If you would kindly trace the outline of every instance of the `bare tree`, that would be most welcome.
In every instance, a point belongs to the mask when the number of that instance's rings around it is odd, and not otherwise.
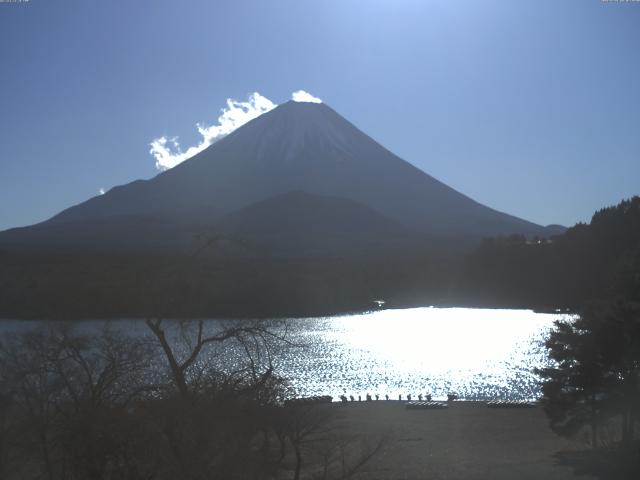
[[[160,318],[146,318],[145,323],[158,341],[168,365],[175,386],[183,399],[188,400],[193,392],[191,390],[198,383],[189,381],[197,377],[198,363],[202,358],[203,350],[209,346],[222,346],[226,342],[230,343],[234,342],[241,347],[246,355],[245,359],[247,363],[243,367],[243,371],[248,371],[255,381],[273,372],[272,357],[273,352],[279,342],[286,342],[287,331],[285,322],[281,322],[258,320],[242,320],[226,323],[211,324],[219,327],[207,332],[205,321],[201,319],[191,322],[186,321],[174,322],[174,326],[179,328],[180,337],[182,341],[182,346],[177,345],[168,338],[164,320]],[[265,359],[267,363],[267,370],[259,374],[259,365]],[[213,370],[220,370],[220,365],[210,366]]]
[[[267,461],[268,439],[272,429],[270,424],[276,403],[281,400],[283,381],[274,374],[273,355],[279,344],[286,341],[287,328],[284,322],[253,320],[228,322],[182,321],[171,322],[157,318],[150,318],[144,321],[156,340],[168,367],[169,376],[181,407],[169,407],[179,411],[175,416],[162,411],[157,416],[159,432],[165,440],[181,475],[191,478],[210,478],[236,474],[239,469],[246,475],[258,476],[257,464],[268,470],[274,461]],[[257,436],[262,438],[262,448],[255,448]],[[246,470],[254,468],[251,474]]]
[[[93,480],[187,479],[192,480],[282,478],[282,474],[296,478],[349,478],[377,452],[358,438],[336,433],[332,405],[296,406],[284,404],[287,382],[275,374],[274,360],[279,345],[286,341],[286,324],[265,321],[219,322],[173,322],[151,319],[146,323],[152,335],[127,336],[108,327],[98,330],[64,324],[52,324],[0,340],[0,472],[2,479]],[[279,445],[272,447],[271,438],[278,438]]]
[[[143,342],[105,330],[100,335],[81,335],[68,325],[57,324],[4,339],[0,347],[0,381],[5,387],[5,394],[12,396],[11,413],[18,424],[15,429],[18,433],[12,449],[28,468],[21,477],[42,477],[52,480],[60,478],[104,478],[108,472],[126,467],[122,461],[127,455],[122,451],[127,432],[123,427],[128,424],[127,411],[134,399],[148,391],[144,371],[149,363]]]
[[[337,417],[335,408],[329,404],[311,405],[296,405],[287,407],[283,413],[283,420],[286,424],[285,431],[293,450],[294,460],[293,479],[298,480],[302,478],[306,469],[306,477],[316,480],[350,479],[359,472],[383,447],[388,441],[389,436],[379,435],[368,438],[355,434],[347,434],[344,427]]]

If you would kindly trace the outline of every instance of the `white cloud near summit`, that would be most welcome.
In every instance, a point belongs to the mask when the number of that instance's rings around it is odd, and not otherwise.
[[[222,109],[222,113],[217,120],[217,124],[209,126],[199,123],[195,125],[202,137],[198,145],[189,147],[183,152],[177,137],[162,136],[155,139],[150,143],[150,153],[155,159],[155,165],[158,170],[166,170],[172,168],[202,151],[221,138],[229,134],[251,120],[273,109],[278,105],[257,92],[253,92],[245,102],[227,99],[227,107]],[[292,93],[292,101],[301,102],[323,103],[320,99],[302,90]]]
[[[222,109],[222,113],[218,118],[218,123],[214,125],[195,124],[202,137],[201,141],[198,145],[189,147],[184,153],[178,141],[178,137],[170,137],[162,136],[152,141],[150,153],[156,159],[156,169],[165,170],[172,168],[205,149],[217,140],[264,113],[271,110],[277,106],[267,98],[255,92],[249,96],[247,101],[243,102],[227,98],[227,107]]]
[[[322,100],[318,98],[303,90],[300,90],[292,93],[292,100],[296,102],[322,103]]]

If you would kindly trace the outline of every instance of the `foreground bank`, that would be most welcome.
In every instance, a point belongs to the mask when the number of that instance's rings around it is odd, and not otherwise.
[[[542,407],[523,409],[491,409],[483,402],[452,402],[447,409],[429,410],[409,410],[399,401],[334,404],[330,407],[337,412],[335,422],[352,435],[373,439],[382,437],[386,440],[381,450],[361,470],[356,477],[360,479],[401,479],[412,480],[435,479],[462,480],[491,479],[495,480],[532,479],[560,480],[576,478],[587,480],[598,477],[588,472],[589,465],[584,461],[585,452],[591,457],[590,446],[581,438],[569,440],[554,434],[548,426]]]

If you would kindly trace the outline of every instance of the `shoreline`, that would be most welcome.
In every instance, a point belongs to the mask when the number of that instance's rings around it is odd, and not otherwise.
[[[337,318],[349,316],[372,314],[376,312],[415,309],[462,309],[485,310],[500,310],[531,311],[535,313],[557,315],[574,315],[578,311],[568,308],[559,308],[532,306],[495,306],[467,304],[434,304],[415,305],[414,304],[389,306],[385,308],[373,308],[339,311],[305,315],[271,316],[209,316],[205,317],[197,316],[187,318],[192,321],[207,320],[235,320],[239,321],[272,320],[301,320],[319,318]],[[131,315],[115,316],[84,316],[80,318],[71,317],[65,318],[52,317],[42,318],[36,318],[29,316],[3,316],[0,312],[0,323],[9,321],[26,322],[38,322],[43,321],[62,322],[105,321],[134,320],[143,321],[150,316]],[[163,317],[163,320],[172,321],[183,321],[183,317]]]

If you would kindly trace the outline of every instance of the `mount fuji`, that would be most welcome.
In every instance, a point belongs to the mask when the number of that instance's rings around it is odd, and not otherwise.
[[[198,235],[221,235],[240,239],[271,253],[300,255],[329,253],[337,254],[364,249],[400,249],[417,244],[471,242],[486,236],[517,234],[545,237],[563,232],[560,226],[544,227],[487,207],[456,191],[387,150],[325,104],[290,101],[254,119],[188,160],[148,180],[139,180],[120,186],[61,212],[43,223],[0,232],[0,248],[22,248],[113,251],[188,251]]]

